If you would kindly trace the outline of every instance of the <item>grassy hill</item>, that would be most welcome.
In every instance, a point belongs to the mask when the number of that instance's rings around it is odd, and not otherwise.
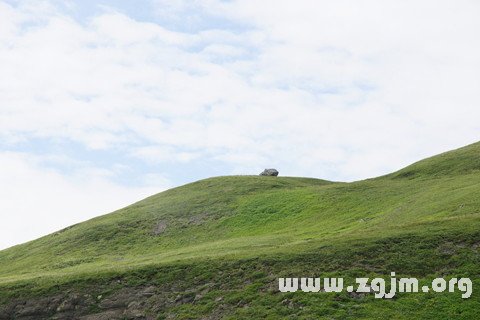
[[[78,224],[44,237],[0,252],[0,319],[177,319],[249,319],[253,318],[354,319],[415,319],[477,319],[480,315],[480,297],[476,290],[480,267],[480,142],[472,145],[421,161],[399,171],[382,177],[350,183],[333,182],[311,178],[236,176],[211,178],[162,192],[118,211]],[[425,282],[437,276],[468,276],[474,281],[474,293],[470,299],[461,299],[459,293],[400,294],[393,300],[374,299],[371,295],[359,296],[346,293],[278,293],[277,277],[289,276],[388,277],[392,270],[401,275],[418,277]]]

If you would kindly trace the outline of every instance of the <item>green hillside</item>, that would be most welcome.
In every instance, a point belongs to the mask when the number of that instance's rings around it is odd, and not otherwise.
[[[480,142],[418,162],[390,175],[351,183],[332,182],[318,179],[285,177],[233,176],[206,179],[160,193],[120,210],[70,227],[39,239],[0,252],[0,319],[74,319],[84,317],[88,319],[222,319],[280,318],[327,319],[410,319],[414,318],[435,319],[474,319],[480,315],[480,296],[476,291],[480,267]],[[374,299],[371,295],[356,296],[345,293],[278,293],[277,277],[327,275],[350,278],[358,276],[388,276],[392,270],[400,275],[420,277],[424,281],[439,276],[468,276],[474,281],[474,295],[469,299],[461,299],[459,293],[400,294],[393,300]],[[147,289],[152,291],[144,296],[140,293]]]

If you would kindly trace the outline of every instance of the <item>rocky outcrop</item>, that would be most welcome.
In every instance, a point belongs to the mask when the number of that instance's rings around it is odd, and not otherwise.
[[[154,231],[153,232],[154,235],[159,235],[166,231],[167,225],[167,223],[166,222],[162,220],[163,221],[159,221],[155,227]]]
[[[278,176],[279,172],[275,169],[271,168],[273,169],[265,169],[261,174],[260,172],[260,176]]]
[[[106,297],[102,295],[93,295],[90,293],[82,293],[84,294],[70,292],[41,298],[33,298],[25,301],[20,299],[11,301],[7,304],[0,307],[0,320],[14,319],[25,320],[39,320],[44,319],[69,320],[73,319],[92,320],[104,320],[127,319],[131,320],[148,319],[154,320],[158,318],[152,313],[146,311],[152,309],[161,310],[167,305],[175,305],[179,304],[174,300],[173,293],[169,296],[164,294],[158,293],[156,286],[140,286],[138,287],[127,287],[114,292]]]

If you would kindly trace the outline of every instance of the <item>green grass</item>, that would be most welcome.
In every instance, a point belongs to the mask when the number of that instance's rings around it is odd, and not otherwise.
[[[63,287],[93,290],[111,290],[111,279],[121,276],[130,286],[142,283],[175,283],[186,290],[211,282],[216,284],[202,300],[168,308],[165,317],[172,313],[187,319],[220,312],[226,318],[267,318],[296,317],[317,319],[320,314],[326,318],[381,318],[387,315],[392,318],[471,318],[479,307],[478,293],[466,302],[453,294],[428,294],[404,295],[392,301],[370,299],[355,301],[344,294],[279,294],[271,287],[277,276],[303,274],[307,272],[336,274],[340,276],[387,275],[391,272],[428,279],[437,275],[464,275],[478,280],[480,260],[480,142],[469,146],[421,161],[390,175],[352,183],[331,182],[317,179],[284,177],[234,176],[207,179],[169,190],[112,213],[73,226],[42,238],[0,252],[0,287],[9,288],[0,294],[4,302],[15,296],[25,297],[57,291]],[[193,278],[180,278],[177,271],[187,266]],[[218,278],[219,271],[230,276]]]

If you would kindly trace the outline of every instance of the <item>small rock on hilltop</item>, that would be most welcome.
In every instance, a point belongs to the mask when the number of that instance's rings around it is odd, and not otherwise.
[[[260,172],[260,176],[278,176],[279,172],[275,169],[265,169],[261,174]]]

